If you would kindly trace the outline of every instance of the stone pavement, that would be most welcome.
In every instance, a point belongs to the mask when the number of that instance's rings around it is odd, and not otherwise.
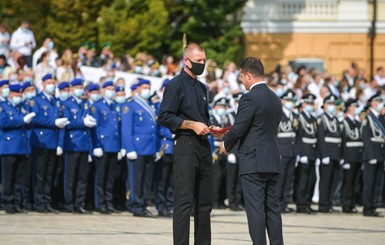
[[[78,245],[89,244],[103,244],[114,245],[123,244],[136,245],[159,244],[172,244],[172,220],[168,218],[137,218],[128,213],[108,215],[102,215],[95,213],[91,215],[75,215],[66,213],[54,214],[40,214],[31,212],[27,214],[8,215],[0,210],[0,244],[8,245],[19,244],[28,245],[41,244],[65,245],[74,244]],[[372,218],[364,217],[360,214],[349,215],[345,214],[318,214],[314,215],[296,214],[284,214],[283,219],[283,227],[285,244],[326,245],[330,244],[347,245],[360,245],[385,244],[385,218]],[[244,212],[232,212],[228,210],[214,210],[212,220],[212,245],[236,245],[251,244],[248,232],[246,217]],[[385,214],[385,209],[379,209],[380,213]],[[190,243],[192,244],[193,236],[191,236]],[[191,223],[191,231],[194,224]]]

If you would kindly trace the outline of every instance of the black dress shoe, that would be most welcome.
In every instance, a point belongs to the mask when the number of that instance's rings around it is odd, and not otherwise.
[[[155,215],[147,209],[144,209],[145,217],[148,217],[153,218],[157,216]]]
[[[83,208],[84,207],[80,207],[76,209],[75,208],[75,213],[80,214],[91,214],[92,212]]]
[[[13,208],[5,208],[5,213],[8,214],[16,214],[17,213],[15,209]]]
[[[26,204],[24,205],[23,206],[26,211],[33,211],[33,205],[31,204]]]
[[[121,211],[117,209],[116,209],[113,207],[109,207],[107,208],[110,213],[121,213]]]
[[[172,214],[167,210],[162,210],[158,212],[158,216],[165,217],[172,217]]]
[[[58,214],[59,212],[59,211],[51,207],[52,206],[48,206],[44,209],[49,213],[53,213]]]
[[[329,211],[329,213],[340,213],[340,211],[336,209],[330,208]]]
[[[47,213],[47,210],[45,208],[41,207],[37,207],[33,210],[36,212],[41,213]]]
[[[281,213],[285,213],[283,214],[287,213],[291,213],[295,211],[294,210],[290,208],[286,207],[282,207],[284,208],[281,208]]]
[[[229,209],[232,211],[237,211],[235,212],[240,211],[244,211],[237,205],[233,204],[231,205],[230,205]]]
[[[344,213],[352,214],[353,213],[357,213],[358,211],[354,208],[343,208],[342,211]]]
[[[95,210],[101,214],[110,214],[110,211],[107,209],[103,207],[104,208],[98,208]]]
[[[371,211],[369,212],[363,212],[363,215],[367,217],[384,217],[383,215],[375,211]]]
[[[19,207],[14,207],[15,212],[18,213],[26,213],[28,212],[24,209]]]
[[[312,214],[316,214],[316,212],[312,211],[313,210],[308,207],[304,207],[306,208],[297,208],[297,211],[295,212],[299,213]]]

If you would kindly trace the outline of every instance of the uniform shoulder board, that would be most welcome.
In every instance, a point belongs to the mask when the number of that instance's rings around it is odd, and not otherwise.
[[[60,101],[57,101],[56,104],[57,107],[61,107],[61,105]]]
[[[123,114],[127,114],[129,112],[129,108],[126,104],[123,108]]]
[[[85,103],[84,105],[84,109],[87,110],[89,109],[88,103]]]
[[[91,108],[91,112],[94,113],[95,113],[96,109],[95,106],[92,106]]]
[[[362,123],[362,127],[366,126],[367,124],[367,120],[366,117]]]
[[[299,123],[298,119],[296,118],[294,118],[293,121],[293,125],[296,129],[298,127]]]
[[[116,111],[119,112],[120,112],[120,107],[118,106],[116,106]]]
[[[314,129],[317,129],[317,124],[318,123],[314,122]]]
[[[34,106],[36,102],[34,100],[30,100],[29,105],[30,103],[31,108],[32,107]]]
[[[341,130],[345,129],[344,128],[344,124],[342,123],[339,124]]]

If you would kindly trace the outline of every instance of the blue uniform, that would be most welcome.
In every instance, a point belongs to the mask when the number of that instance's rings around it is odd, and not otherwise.
[[[32,148],[56,149],[58,145],[58,131],[59,131],[55,125],[55,120],[60,117],[61,109],[62,104],[60,100],[52,96],[50,101],[45,94],[41,92],[34,98],[36,99],[31,100],[30,104],[32,111],[36,113],[36,116],[32,120],[33,126],[34,128],[31,137]]]
[[[149,103],[139,96],[135,96],[130,102],[123,106],[122,119],[122,148],[126,149],[127,152],[131,152],[135,151],[139,155],[154,155],[159,149],[158,127],[156,121],[156,113],[154,108]]]
[[[93,137],[93,149],[98,148],[102,148],[104,152],[115,153],[119,152],[121,148],[119,130],[119,117],[120,105],[112,101],[110,105],[108,104],[107,100],[103,98],[96,102],[91,106],[91,110],[92,116],[96,119],[97,123],[96,132],[96,137]]]

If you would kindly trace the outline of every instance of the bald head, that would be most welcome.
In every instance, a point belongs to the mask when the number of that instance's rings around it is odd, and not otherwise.
[[[185,47],[184,51],[184,55],[187,56],[188,56],[195,52],[204,52],[204,49],[199,45],[195,43],[190,43]]]

